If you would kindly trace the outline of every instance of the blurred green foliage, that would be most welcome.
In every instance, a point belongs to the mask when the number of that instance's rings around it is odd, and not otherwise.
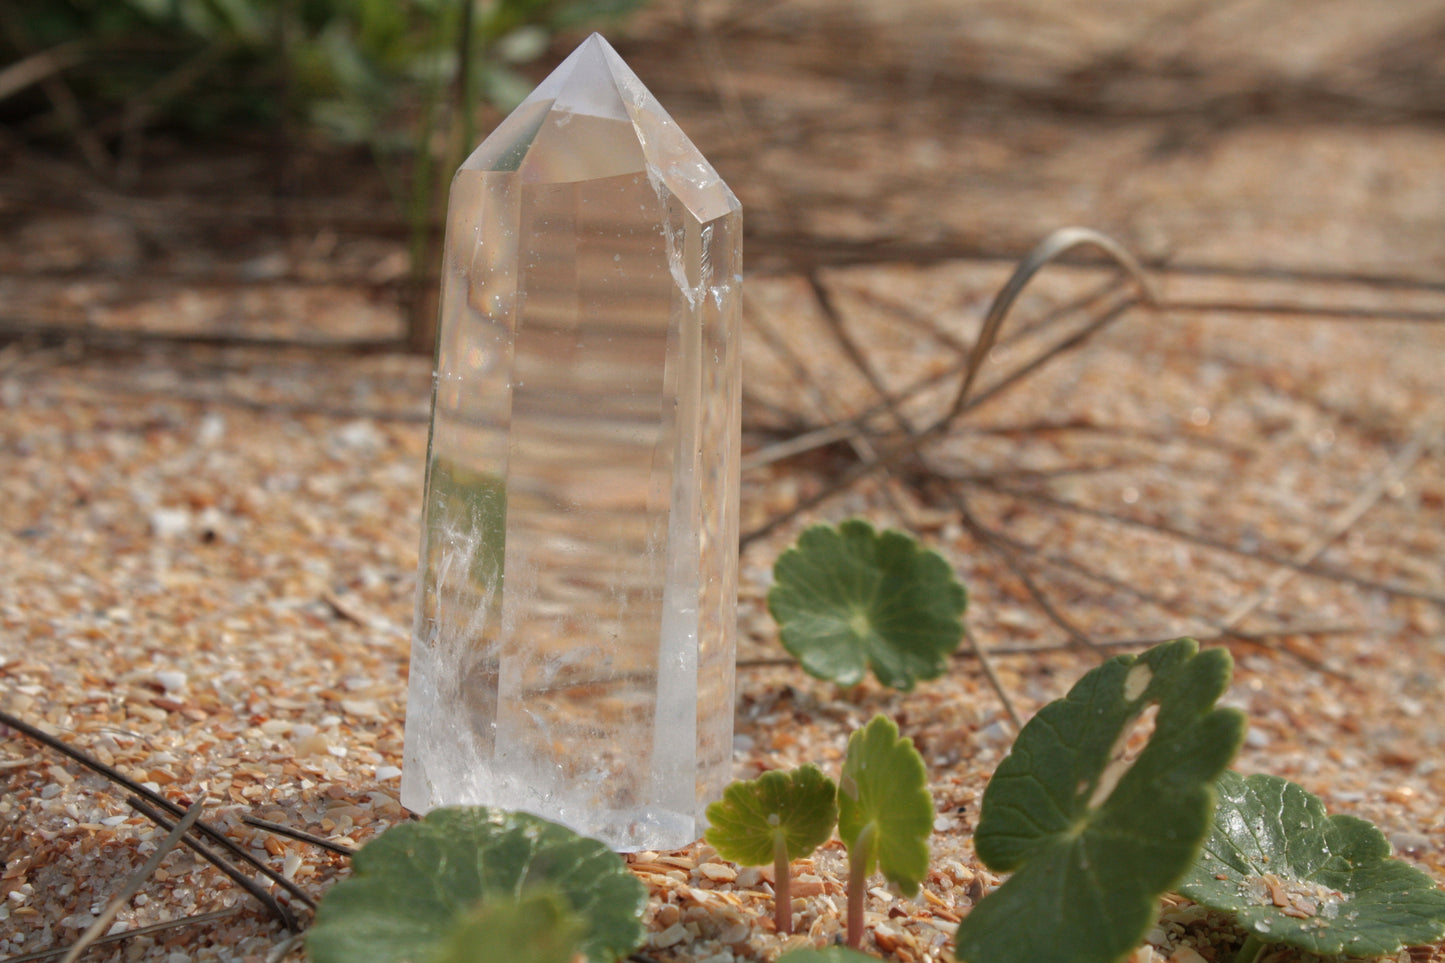
[[[543,54],[555,33],[632,11],[644,0],[9,0],[0,20],[0,61],[13,63],[60,49],[67,53],[61,75],[102,135],[112,134],[142,119],[204,133],[232,124],[270,124],[284,118],[309,124],[341,142],[416,144],[414,121],[440,102],[462,111],[482,99],[509,110],[531,87],[515,68]],[[39,84],[12,93],[6,115],[43,113],[49,108]]]
[[[445,208],[445,180],[477,142],[475,123],[481,101],[507,112],[528,94],[532,85],[516,68],[545,54],[556,33],[624,16],[646,0],[0,0],[0,108],[0,123],[14,124],[30,142],[76,147],[100,175],[114,176],[110,144],[134,146],[134,136],[158,125],[200,136],[246,126],[316,133],[333,143],[366,145],[408,225],[411,268],[407,340],[416,351],[429,352],[433,343],[435,306],[426,294],[430,267],[439,255],[431,226]]]

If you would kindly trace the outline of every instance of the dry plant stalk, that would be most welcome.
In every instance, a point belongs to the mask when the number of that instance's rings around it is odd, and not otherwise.
[[[204,799],[198,799],[187,811],[142,867],[130,878],[122,889],[64,956],[61,963],[74,963],[86,949],[100,937],[119,913],[151,877],[162,862],[198,820],[204,806]]]

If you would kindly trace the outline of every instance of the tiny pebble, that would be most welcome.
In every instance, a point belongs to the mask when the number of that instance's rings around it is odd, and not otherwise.
[[[373,700],[366,700],[346,699],[341,702],[342,708],[350,715],[368,718],[379,717],[380,713],[377,703]]]
[[[175,670],[163,670],[155,673],[154,680],[159,684],[169,693],[179,692],[184,689],[187,683],[187,675],[183,672]]]
[[[1400,831],[1390,834],[1389,840],[1395,852],[1413,855],[1429,849],[1431,844],[1430,838],[1423,833],[1408,831]]]
[[[681,942],[690,935],[683,923],[678,922],[660,932],[651,935],[650,941],[654,947],[665,948]]]
[[[192,518],[191,513],[184,509],[158,509],[150,513],[149,522],[152,534],[159,538],[170,538],[184,534],[191,526]]]

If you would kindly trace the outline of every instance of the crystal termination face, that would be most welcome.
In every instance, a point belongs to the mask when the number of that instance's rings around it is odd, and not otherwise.
[[[419,814],[441,805],[484,804],[532,812],[624,850],[679,848],[703,834],[703,810],[731,778],[740,416],[739,313],[742,211],[732,192],[605,40],[594,33],[457,170],[450,195],[405,740],[401,803]]]

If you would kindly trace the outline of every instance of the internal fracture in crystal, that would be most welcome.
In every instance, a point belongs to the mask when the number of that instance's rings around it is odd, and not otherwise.
[[[439,805],[486,804],[533,812],[623,849],[675,849],[702,835],[704,809],[731,777],[739,451],[741,210],[732,192],[605,40],[593,34],[488,137],[455,174],[449,202],[438,349],[406,727],[402,803],[419,814]]]

